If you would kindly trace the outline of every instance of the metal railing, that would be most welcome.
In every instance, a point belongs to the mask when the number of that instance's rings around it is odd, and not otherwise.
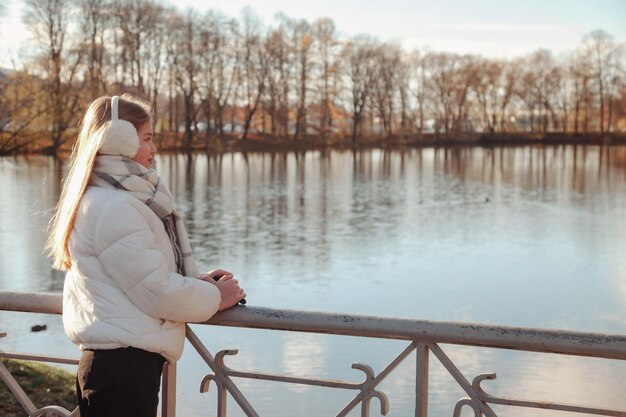
[[[467,395],[455,404],[453,417],[459,417],[466,406],[477,416],[497,417],[491,405],[545,409],[600,415],[626,417],[626,411],[496,397],[485,392],[481,386],[482,381],[495,379],[496,374],[480,374],[470,383],[441,347],[440,343],[594,357],[626,361],[626,336],[486,325],[481,324],[444,322],[285,310],[251,307],[237,307],[217,314],[205,324],[224,326],[366,337],[371,338],[405,340],[409,342],[408,346],[377,374],[366,364],[353,364],[353,368],[365,373],[365,380],[359,383],[322,379],[305,378],[234,370],[224,364],[224,356],[237,354],[237,350],[223,350],[213,356],[188,325],[185,336],[213,372],[201,381],[200,391],[206,392],[211,381],[217,386],[217,417],[226,417],[228,393],[248,416],[259,416],[257,412],[238,388],[233,378],[251,379],[316,386],[355,391],[354,397],[336,416],[345,416],[359,406],[362,417],[369,416],[372,399],[378,399],[381,415],[387,415],[389,408],[388,396],[376,389],[404,360],[415,352],[416,358],[415,381],[415,416],[426,417],[428,408],[429,363],[431,353],[442,364]],[[0,310],[54,314],[61,314],[61,294],[0,292]],[[174,417],[176,405],[176,365],[165,367],[162,390],[162,417]],[[21,402],[22,394],[17,387],[11,390],[31,417],[47,415],[78,416],[77,409],[72,412],[56,407],[36,410],[29,401]],[[63,359],[0,352],[0,356],[17,357],[55,362]],[[11,377],[2,365],[0,375],[6,384],[12,384]]]

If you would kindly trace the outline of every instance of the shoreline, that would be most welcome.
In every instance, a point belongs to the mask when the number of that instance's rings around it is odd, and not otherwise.
[[[245,139],[240,139],[232,137],[224,138],[214,138],[207,142],[193,144],[189,152],[288,152],[335,149],[343,150],[380,149],[435,148],[456,147],[499,147],[541,145],[572,145],[621,146],[626,145],[626,134],[594,134],[590,135],[556,134],[535,135],[521,134],[502,134],[480,135],[479,134],[451,139],[435,138],[434,135],[425,135],[421,138],[415,135],[396,136],[387,138],[375,138],[359,139],[355,144],[348,138],[334,138],[310,137],[299,140],[256,137]],[[168,141],[162,140],[156,144],[160,151],[171,152],[185,152],[179,147],[168,145]]]
[[[178,144],[182,140],[169,133],[157,134],[155,140],[156,145],[160,152],[195,153],[201,152],[210,153],[249,152],[301,152],[315,150],[349,150],[433,148],[476,147],[509,147],[535,145],[546,146],[564,145],[587,146],[626,146],[626,133],[620,133],[579,135],[558,133],[534,134],[506,133],[484,134],[467,134],[454,138],[437,138],[434,134],[416,135],[397,135],[389,137],[359,138],[356,142],[352,142],[351,138],[311,136],[298,140],[279,138],[272,138],[268,136],[254,135],[244,140],[230,134],[225,137],[195,138],[190,149],[183,150]],[[25,148],[22,152],[8,153],[4,154],[0,152],[0,156],[33,155],[53,155],[50,148],[33,145]],[[71,144],[65,144],[56,154],[65,155],[71,153]]]

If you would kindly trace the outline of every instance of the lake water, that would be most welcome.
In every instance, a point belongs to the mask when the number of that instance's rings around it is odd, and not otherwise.
[[[185,218],[199,264],[208,270],[217,266],[233,271],[247,291],[249,305],[268,307],[469,322],[626,334],[626,147],[535,147],[338,151],[295,153],[229,153],[221,155],[158,155],[157,169],[171,187]],[[468,379],[480,373],[497,372],[497,380],[483,384],[488,392],[497,396],[570,403],[626,410],[626,362],[442,345]],[[48,157],[0,158],[0,289],[15,291],[62,291],[63,275],[51,271],[49,262],[42,254],[46,226],[59,193],[63,164]],[[354,361],[368,364],[379,372],[408,345],[404,342],[203,326],[192,326],[212,352],[237,347],[240,353],[226,362],[234,369],[359,382],[363,373],[349,368]],[[237,379],[240,388],[262,416],[334,416],[351,400],[353,392]],[[78,351],[63,335],[60,317],[1,312],[0,329],[9,335],[0,341],[0,349],[78,357]],[[179,364],[178,415],[184,417],[215,415],[215,387],[200,395],[199,384],[209,370],[189,344]],[[412,415],[414,407],[414,357],[408,358],[379,389],[389,396],[391,417]],[[429,416],[449,416],[463,392],[431,354]],[[503,416],[550,416],[551,412],[494,407]],[[48,331],[31,334],[30,325],[47,323]],[[243,415],[233,401],[229,401],[229,416]],[[378,415],[377,400],[372,401],[372,416]]]

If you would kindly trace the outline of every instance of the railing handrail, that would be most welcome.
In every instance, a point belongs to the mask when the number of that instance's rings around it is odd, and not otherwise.
[[[237,327],[318,333],[376,338],[406,340],[499,348],[626,360],[626,335],[592,333],[470,323],[409,319],[280,309],[246,306],[239,306],[229,310],[221,312],[203,324]],[[0,310],[52,314],[62,314],[62,295],[57,293],[35,293],[0,291]]]

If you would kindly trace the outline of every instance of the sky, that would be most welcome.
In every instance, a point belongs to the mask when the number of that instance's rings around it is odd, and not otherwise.
[[[601,29],[611,34],[620,42],[626,42],[626,0],[394,0],[311,0],[307,1],[293,0],[175,0],[175,4],[182,10],[191,7],[199,11],[218,10],[231,17],[239,17],[243,8],[248,6],[258,14],[267,25],[273,23],[276,13],[281,12],[292,18],[304,18],[311,22],[320,17],[329,17],[334,20],[339,33],[344,37],[367,33],[383,41],[397,42],[407,50],[419,48],[437,51],[478,54],[491,58],[509,58],[526,55],[540,48],[548,49],[557,54],[574,49],[586,34],[596,29]],[[21,21],[23,0],[0,0],[6,4],[6,15],[0,19],[0,66],[10,66],[11,56],[19,62],[20,57],[19,46],[31,36],[24,28]]]

